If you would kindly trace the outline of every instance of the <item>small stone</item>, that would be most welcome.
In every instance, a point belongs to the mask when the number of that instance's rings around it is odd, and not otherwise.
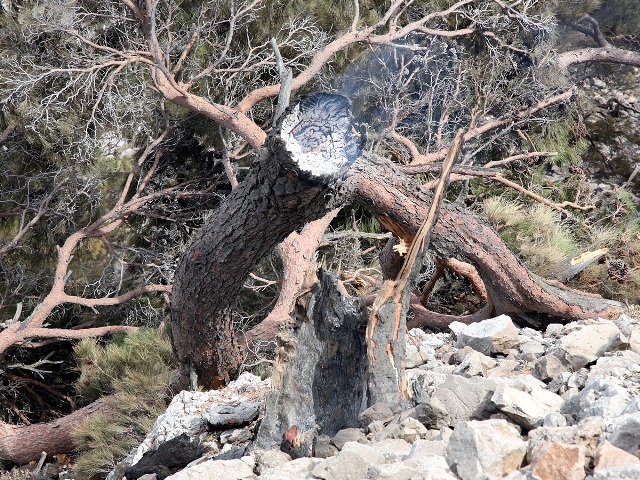
[[[390,438],[401,439],[409,443],[412,443],[419,439],[423,436],[427,434],[427,428],[415,418],[408,417],[402,420],[397,426],[389,435]]]
[[[303,457],[303,458],[296,459],[276,467],[267,469],[259,476],[260,480],[301,480],[307,478],[317,465],[323,462],[323,460],[316,458]]]
[[[509,349],[517,347],[519,343],[519,339],[518,330],[508,315],[501,315],[497,317],[468,325],[464,329],[457,337],[457,345],[459,348],[468,346],[486,355],[490,355],[493,353],[502,353]]]
[[[585,447],[581,445],[570,445],[554,442],[546,442],[535,449],[532,453],[532,471],[535,476],[541,480],[581,480],[585,478]]]
[[[475,421],[461,422],[456,425],[449,441],[445,458],[451,470],[463,480],[474,480],[491,476],[500,478],[519,468],[526,453],[526,443],[521,438],[518,430],[504,420],[486,420],[484,421]]]
[[[585,325],[579,329],[573,331],[564,337],[560,343],[560,347],[563,351],[566,359],[576,370],[596,360],[606,352],[620,348],[626,342],[620,331],[613,323],[597,323],[599,324]]]
[[[337,455],[321,461],[318,465],[316,465],[312,472],[315,477],[325,480],[357,480],[366,478],[370,464],[363,459],[360,455],[352,451],[341,452]]]
[[[544,345],[539,341],[533,339],[529,339],[519,344],[519,352],[525,355],[529,355],[533,358],[538,358],[544,354],[546,350]]]
[[[598,447],[596,451],[594,471],[633,464],[640,464],[640,460],[634,455],[616,447],[606,440],[604,440]]]
[[[231,443],[240,443],[245,442],[251,440],[253,433],[246,427],[241,429],[233,429],[224,431],[220,435],[220,443],[224,444]]]
[[[395,415],[401,412],[401,408],[399,404],[379,402],[366,409],[360,413],[358,420],[361,426],[366,426],[375,421],[389,422]]]
[[[365,443],[368,441],[365,434],[361,430],[357,428],[348,428],[339,431],[332,439],[332,443],[341,451],[343,447],[347,442],[356,442]]]
[[[426,401],[419,404],[416,408],[416,417],[424,426],[437,429],[448,426],[452,426],[460,421],[485,418],[497,410],[495,404],[490,400],[496,388],[496,383],[492,380],[481,377],[466,378],[458,375],[450,375],[444,382],[437,387],[433,395]]]
[[[262,404],[259,402],[243,403],[236,405],[218,405],[211,409],[205,416],[206,420],[210,423],[213,429],[218,429],[246,425],[257,418]]]
[[[291,461],[290,455],[278,449],[265,450],[257,449],[253,451],[256,461],[256,465],[255,469],[258,474],[263,474],[266,470],[275,468]]]
[[[313,449],[313,456],[319,458],[328,458],[335,455],[339,452],[338,448],[331,443],[331,438],[326,435],[320,435],[315,438],[315,443]]]
[[[568,371],[571,367],[564,360],[557,355],[552,353],[548,353],[537,360],[534,367],[534,372],[537,378],[543,381],[548,381],[553,379],[560,374]]]
[[[460,357],[460,365],[454,371],[455,374],[468,377],[475,376],[487,376],[487,372],[498,365],[498,362],[494,359],[475,350],[467,346],[457,352]]]
[[[168,477],[167,480],[252,480],[257,478],[251,467],[241,460],[237,459],[235,460],[209,460],[188,468]]]
[[[630,414],[626,414],[619,417],[611,424],[611,433],[609,440],[613,445],[626,451],[633,454],[640,449],[640,412]]]
[[[633,330],[630,335],[629,340],[630,349],[636,353],[640,353],[640,327]]]
[[[544,427],[563,427],[567,426],[567,421],[565,416],[558,412],[550,412],[544,417],[543,424]]]
[[[528,429],[534,428],[541,425],[546,415],[550,412],[554,412],[558,411],[563,402],[562,398],[555,394],[540,388],[534,389],[529,392],[502,384],[497,386],[497,389],[491,399],[501,411],[508,415],[516,423]]]
[[[544,443],[556,443],[568,445],[581,445],[585,447],[585,454],[588,459],[594,458],[596,448],[599,442],[599,439],[605,430],[605,425],[602,419],[597,417],[589,417],[572,426],[562,427],[540,427],[528,432],[528,449],[527,458],[531,462],[533,452],[539,450]]]
[[[547,325],[544,336],[546,338],[550,338],[557,337],[562,335],[564,329],[564,325],[555,323],[552,323]]]
[[[406,369],[407,386],[415,403],[420,403],[431,397],[438,385],[445,381],[448,375],[443,373],[438,373],[431,370],[417,369]],[[391,419],[393,415],[385,418],[385,422]],[[399,413],[399,405],[398,410],[394,415]],[[368,411],[370,409],[366,409],[363,413]]]

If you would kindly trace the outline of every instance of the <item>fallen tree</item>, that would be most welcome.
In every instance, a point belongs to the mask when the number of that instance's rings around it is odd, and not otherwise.
[[[348,102],[342,97],[322,94],[308,97],[288,110],[271,136],[252,175],[220,207],[199,232],[178,266],[173,290],[172,323],[175,350],[180,360],[195,369],[201,384],[211,387],[234,378],[245,358],[231,326],[229,309],[243,282],[257,262],[288,234],[344,202],[357,201],[377,215],[402,240],[410,242],[421,224],[431,203],[432,196],[385,159],[374,155],[357,155],[357,142],[347,110]],[[447,258],[455,256],[474,264],[487,289],[489,307],[487,315],[536,313],[573,320],[598,316],[613,317],[621,312],[621,304],[551,285],[527,270],[486,222],[459,205],[444,205],[432,238],[432,247],[438,255]]]

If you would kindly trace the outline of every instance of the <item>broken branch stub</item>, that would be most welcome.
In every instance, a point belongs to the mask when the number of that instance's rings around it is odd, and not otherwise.
[[[246,278],[257,263],[291,232],[320,217],[340,204],[343,199],[335,193],[345,169],[359,156],[362,138],[356,129],[349,112],[349,101],[340,95],[319,94],[306,97],[286,110],[277,123],[250,174],[225,200],[198,232],[176,268],[172,299],[172,335],[175,352],[183,365],[191,365],[197,374],[201,385],[210,387],[219,386],[235,376],[239,371],[243,358],[233,326],[230,309]]]

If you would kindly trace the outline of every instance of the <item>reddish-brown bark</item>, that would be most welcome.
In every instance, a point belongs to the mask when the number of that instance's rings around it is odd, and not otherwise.
[[[102,401],[97,401],[66,416],[48,423],[42,423],[24,426],[17,426],[0,422],[0,459],[11,461],[19,464],[26,463],[38,458],[43,451],[50,455],[70,452],[75,448],[73,433],[80,423],[89,416],[99,412],[108,413],[110,408]]]

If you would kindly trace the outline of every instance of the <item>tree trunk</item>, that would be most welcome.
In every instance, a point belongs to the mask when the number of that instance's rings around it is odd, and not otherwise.
[[[464,260],[474,265],[486,286],[488,295],[493,307],[492,314],[526,315],[530,313],[541,314],[543,318],[575,320],[598,317],[615,318],[623,311],[620,303],[548,284],[543,279],[527,270],[488,223],[483,219],[467,210],[461,205],[448,203],[443,206],[439,220],[433,231],[431,246],[438,256],[445,258],[454,257]],[[387,160],[367,154],[350,167],[346,188],[353,192],[357,201],[381,217],[389,225],[396,225],[395,230],[410,236],[416,232],[426,214],[431,201],[431,195],[421,190],[418,184],[399,172]]]
[[[272,380],[272,389],[266,396],[266,409],[256,442],[257,448],[269,448],[281,441],[284,433],[294,426],[309,442],[315,434],[333,435],[343,428],[356,426],[359,413],[365,408],[366,372],[367,365],[364,341],[364,330],[366,319],[357,303],[340,286],[334,275],[319,271],[319,281],[313,287],[313,292],[299,299],[299,303],[303,303],[296,316],[295,327],[279,334],[276,363]]]
[[[48,423],[43,423],[24,426],[16,426],[0,422],[0,459],[14,462],[19,464],[23,464],[38,458],[44,450],[49,456],[61,453],[67,453],[73,451],[75,447],[73,436],[74,430],[89,416],[99,412],[108,413],[109,409],[105,402],[99,400],[66,416]]]
[[[319,94],[309,97],[287,110],[272,133],[252,172],[224,202],[196,235],[176,269],[172,300],[172,332],[175,351],[180,361],[193,366],[202,385],[209,387],[218,386],[232,378],[238,373],[243,358],[237,342],[229,309],[252,268],[291,232],[320,217],[336,206],[334,187],[343,171],[359,154],[360,140],[353,127],[348,110],[348,101],[342,96]]]

